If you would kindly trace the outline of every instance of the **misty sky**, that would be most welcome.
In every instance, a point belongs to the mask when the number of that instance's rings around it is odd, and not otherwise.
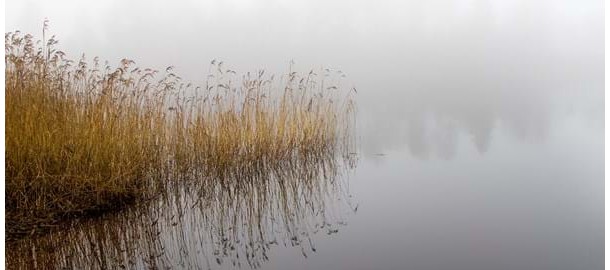
[[[139,66],[161,69],[173,64],[181,76],[196,83],[203,83],[211,59],[224,60],[230,68],[242,73],[262,68],[277,73],[286,72],[291,59],[301,71],[325,66],[347,72],[346,84],[359,88],[360,119],[363,124],[364,147],[374,152],[408,143],[411,154],[426,156],[430,148],[441,147],[440,156],[450,157],[455,150],[456,133],[472,134],[473,145],[481,152],[488,150],[494,128],[501,125],[516,138],[527,140],[543,140],[555,120],[576,112],[597,129],[603,130],[604,82],[603,1],[492,1],[472,0],[450,1],[439,0],[413,1],[284,1],[217,0],[213,1],[7,1],[6,31],[18,29],[40,37],[43,19],[49,18],[51,31],[60,41],[59,47],[75,59],[84,52],[90,59],[97,55],[115,65],[122,58],[134,59]]]

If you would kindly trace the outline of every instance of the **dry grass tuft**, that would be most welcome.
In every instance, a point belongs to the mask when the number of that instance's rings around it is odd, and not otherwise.
[[[330,84],[328,74],[290,72],[278,80],[261,72],[245,75],[235,84],[235,72],[223,69],[222,64],[213,63],[214,71],[203,89],[185,83],[168,68],[161,76],[156,70],[136,68],[131,60],[124,59],[117,68],[99,64],[97,57],[90,63],[83,58],[76,62],[67,59],[64,53],[53,48],[57,42],[54,38],[44,41],[40,47],[31,35],[15,32],[5,34],[6,142],[6,208],[7,232],[9,236],[22,236],[67,217],[119,208],[125,205],[166,191],[168,182],[186,178],[180,175],[196,173],[212,179],[236,179],[228,176],[255,172],[261,168],[279,168],[299,156],[322,155],[342,151],[344,144],[348,143],[354,109],[350,94]]]

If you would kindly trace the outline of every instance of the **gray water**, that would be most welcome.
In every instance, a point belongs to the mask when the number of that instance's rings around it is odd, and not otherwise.
[[[211,59],[220,59],[239,73],[264,68],[273,73],[285,72],[292,59],[300,70],[323,67],[346,72],[345,85],[357,88],[358,165],[344,174],[349,187],[349,203],[341,208],[341,225],[336,233],[317,232],[310,235],[315,252],[284,244],[271,247],[260,269],[599,269],[603,268],[604,203],[604,28],[603,1],[508,1],[500,3],[489,1],[263,1],[203,1],[199,2],[117,1],[87,3],[80,1],[6,1],[6,32],[17,29],[39,35],[45,17],[50,20],[51,30],[60,40],[59,47],[74,58],[80,52],[116,63],[126,56],[141,66],[162,69],[170,65],[187,80],[203,83]],[[233,268],[232,264],[220,264],[220,268]]]

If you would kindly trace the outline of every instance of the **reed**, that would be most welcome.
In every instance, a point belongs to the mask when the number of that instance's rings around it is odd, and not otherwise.
[[[197,87],[185,82],[169,68],[164,72],[136,67],[133,61],[124,58],[116,69],[101,63],[95,57],[91,63],[83,57],[78,61],[69,60],[63,52],[55,49],[55,37],[37,43],[31,35],[18,32],[5,33],[6,163],[6,216],[8,237],[21,237],[68,218],[114,209],[167,192],[169,184],[186,178],[181,175],[194,174],[221,181],[232,179],[224,176],[254,172],[261,166],[278,168],[295,157],[344,151],[344,145],[349,143],[354,110],[351,93],[336,89],[328,72],[290,73],[278,78],[264,75],[263,71],[245,74],[237,80],[237,75],[214,61],[205,86]]]

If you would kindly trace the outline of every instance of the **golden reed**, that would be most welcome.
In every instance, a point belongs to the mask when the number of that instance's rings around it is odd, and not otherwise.
[[[328,71],[301,73],[291,71],[280,78],[265,75],[263,71],[245,74],[237,80],[235,72],[224,68],[222,62],[212,61],[212,71],[205,86],[197,87],[183,81],[168,68],[164,72],[136,67],[133,61],[124,58],[116,69],[95,59],[90,63],[83,57],[78,61],[68,60],[63,52],[53,48],[57,41],[54,37],[38,42],[30,35],[17,32],[5,33],[6,163],[6,208],[7,234],[10,240],[32,234],[69,217],[82,216],[118,208],[154,196],[167,189],[168,183],[182,179],[181,175],[197,173],[212,179],[236,179],[225,176],[257,171],[258,167],[279,167],[300,156],[323,155],[345,150],[344,145],[352,142],[350,136],[355,112],[351,91],[343,91],[335,78],[339,73]]]

